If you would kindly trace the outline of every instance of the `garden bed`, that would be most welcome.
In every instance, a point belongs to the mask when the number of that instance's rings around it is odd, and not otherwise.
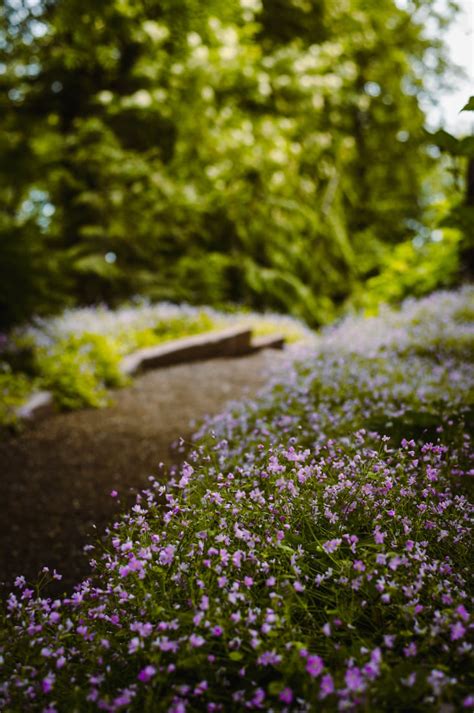
[[[310,710],[458,710],[472,706],[469,678],[472,667],[469,567],[471,507],[467,479],[472,473],[472,440],[474,313],[472,288],[456,294],[442,293],[370,321],[350,320],[327,334],[255,401],[242,404],[209,421],[196,436],[194,451],[167,487],[154,479],[137,500],[136,506],[112,527],[105,550],[92,552],[91,578],[78,585],[74,595],[53,600],[38,596],[20,577],[5,609],[2,638],[3,680],[0,696],[5,710],[142,710],[149,711]]]
[[[30,420],[58,409],[69,410],[86,407],[102,407],[110,401],[110,389],[124,386],[134,372],[148,364],[163,365],[198,358],[244,353],[267,346],[280,346],[282,338],[290,340],[312,338],[311,332],[295,320],[275,315],[260,315],[238,312],[226,314],[207,308],[163,304],[152,305],[143,303],[113,311],[102,308],[77,309],[48,320],[39,320],[33,325],[14,330],[4,341],[0,353],[0,387],[3,397],[0,413],[0,426],[15,426],[19,421]],[[260,337],[260,342],[250,342],[250,332]]]

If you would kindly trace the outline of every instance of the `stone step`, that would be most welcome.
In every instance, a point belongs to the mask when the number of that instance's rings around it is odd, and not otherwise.
[[[174,340],[160,345],[142,349],[124,358],[121,363],[121,369],[128,376],[144,370],[197,360],[202,360],[211,358],[243,355],[252,351],[251,340],[251,328],[236,327],[216,332],[212,332]]]

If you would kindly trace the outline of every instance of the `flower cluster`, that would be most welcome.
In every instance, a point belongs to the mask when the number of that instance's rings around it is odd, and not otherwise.
[[[474,509],[468,499],[467,481],[472,473],[472,446],[468,420],[474,384],[474,369],[467,358],[471,291],[450,296],[440,294],[390,316],[404,339],[393,339],[389,329],[376,347],[368,340],[366,354],[351,336],[343,340],[347,323],[325,337],[279,375],[257,401],[233,408],[204,426],[184,464],[166,486],[153,478],[130,512],[110,528],[107,547],[91,560],[91,577],[77,586],[73,594],[55,600],[34,592],[21,577],[8,600],[2,628],[0,706],[7,711],[128,710],[200,711],[259,710],[303,711],[324,710],[458,710],[474,706],[467,682],[472,666],[472,620],[469,586],[470,526]],[[449,330],[449,344],[443,344],[444,321],[448,316],[457,324]]]

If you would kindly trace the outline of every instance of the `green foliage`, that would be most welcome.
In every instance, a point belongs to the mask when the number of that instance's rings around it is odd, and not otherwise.
[[[462,111],[474,111],[474,96],[471,96],[468,101],[466,105],[463,107]]]
[[[140,291],[152,298],[221,305],[232,302],[290,312],[315,325],[332,319],[336,308],[376,264],[381,245],[395,243],[412,235],[411,221],[421,218],[420,188],[433,162],[426,150],[428,140],[423,131],[424,118],[417,99],[431,70],[422,64],[428,47],[421,15],[401,8],[392,0],[353,0],[343,3],[244,0],[181,0],[177,3],[154,0],[55,1],[22,7],[8,0],[0,11],[3,23],[0,46],[0,200],[0,235],[1,241],[0,306],[4,325],[75,302],[115,304]],[[437,44],[430,54],[442,69],[442,52]]]
[[[193,308],[188,305],[174,306],[166,303],[155,305],[142,303],[134,306],[125,306],[116,311],[92,308],[69,310],[58,316],[13,330],[7,337],[0,353],[1,385],[4,396],[0,419],[0,425],[8,426],[15,423],[15,409],[34,388],[51,390],[58,408],[69,410],[85,407],[101,407],[109,402],[108,389],[121,387],[128,381],[121,370],[121,361],[123,357],[139,349],[233,325],[248,326],[257,334],[281,334],[289,341],[310,340],[314,334],[292,318],[270,315],[258,315],[235,310],[228,314],[204,308]]]
[[[215,325],[209,315],[201,313],[194,317],[183,317],[167,320],[157,321],[153,328],[134,330],[133,325],[114,336],[88,332],[84,332],[79,336],[70,335],[56,340],[49,348],[39,347],[35,352],[36,368],[40,384],[53,392],[56,402],[60,408],[70,410],[86,407],[102,407],[108,403],[107,389],[123,386],[128,382],[120,367],[122,356],[139,348],[156,345],[164,341],[203,332],[212,329]]]
[[[5,363],[0,362],[0,427],[15,427],[17,422],[15,411],[22,403],[29,393],[32,387],[31,381],[28,380],[25,375],[12,373]]]
[[[402,242],[384,254],[379,274],[368,279],[361,290],[353,296],[352,305],[363,309],[369,314],[375,314],[381,304],[398,304],[410,296],[421,297],[441,287],[449,287],[455,282],[459,272],[459,252],[461,237],[459,231],[446,229],[433,234],[436,240],[429,240],[420,244],[413,240]]]
[[[71,337],[60,341],[48,350],[41,350],[37,356],[39,373],[44,386],[53,392],[57,403],[61,408],[69,410],[87,406],[100,407],[107,403],[106,387],[116,387],[124,385],[125,379],[120,370],[120,352],[116,343],[109,337],[86,333],[80,337]]]

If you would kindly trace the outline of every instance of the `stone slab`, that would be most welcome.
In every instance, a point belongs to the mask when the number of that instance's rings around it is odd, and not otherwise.
[[[234,327],[217,332],[212,332],[174,340],[161,345],[142,349],[124,358],[121,363],[121,370],[128,375],[132,375],[140,371],[186,362],[213,358],[243,355],[252,351],[251,342],[251,328]]]

